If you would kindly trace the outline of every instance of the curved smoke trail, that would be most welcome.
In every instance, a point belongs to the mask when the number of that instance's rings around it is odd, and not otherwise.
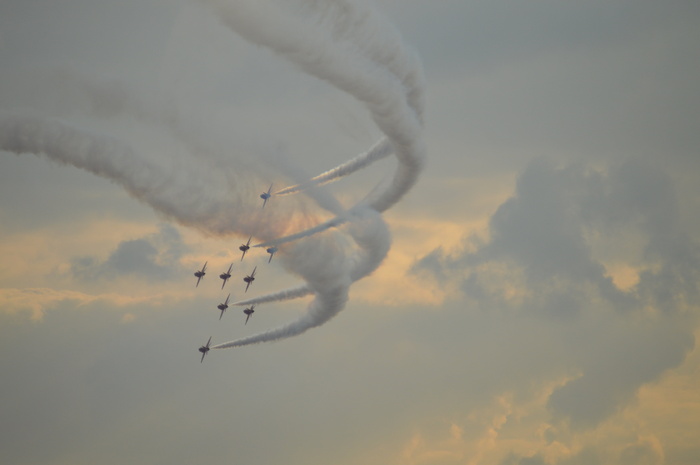
[[[385,68],[399,79],[405,88],[407,103],[422,123],[425,103],[424,96],[425,79],[422,67],[417,57],[405,47],[398,31],[385,21],[381,21],[377,14],[370,14],[351,1],[343,0],[323,3],[316,0],[307,0],[314,7],[325,6],[326,15],[333,15],[329,10],[336,7],[333,31],[334,37],[350,41],[359,42],[359,46],[374,63]],[[385,137],[376,142],[369,150],[338,166],[316,176],[304,183],[287,187],[276,192],[275,195],[286,195],[296,193],[316,185],[322,185],[340,179],[392,154],[393,148],[391,141]],[[363,31],[364,35],[358,36],[356,31]],[[382,46],[376,47],[376,42],[380,42]]]
[[[351,224],[352,230],[352,236],[358,246],[356,253],[349,259],[352,264],[350,271],[350,278],[353,283],[367,276],[377,269],[388,252],[390,243],[388,230],[385,223],[378,217],[371,222],[366,218],[377,213],[364,208]],[[244,306],[290,300],[304,297],[313,293],[313,289],[307,284],[306,284],[232,303],[233,306]],[[365,221],[360,220],[360,215],[365,215]]]
[[[390,142],[387,138],[382,138],[367,151],[344,163],[332,169],[318,175],[303,183],[287,187],[278,191],[273,194],[278,196],[294,194],[302,191],[310,187],[322,185],[335,181],[366,167],[378,160],[385,158],[393,153],[393,148]]]
[[[186,226],[195,228],[208,234],[227,235],[248,231],[265,222],[258,209],[249,210],[247,206],[248,197],[246,193],[231,187],[235,182],[234,175],[216,166],[187,156],[178,157],[170,152],[168,158],[160,159],[152,154],[147,157],[122,140],[109,135],[94,133],[52,118],[22,115],[0,115],[0,149],[18,154],[29,153],[44,155],[57,162],[71,165],[112,181],[122,186],[130,195],[152,207],[156,211]]]
[[[394,75],[403,85],[407,103],[421,121],[425,104],[424,94],[425,78],[420,60],[414,52],[406,47],[399,32],[375,11],[365,7],[355,0],[337,0],[331,1],[301,0],[308,8],[303,14],[311,13],[319,17],[319,23],[329,28],[334,39],[357,49],[365,57],[378,66]]]
[[[216,12],[223,23],[251,42],[268,47],[308,73],[326,81],[352,95],[367,106],[375,122],[385,135],[398,160],[398,166],[389,186],[365,206],[376,212],[383,212],[401,199],[415,183],[422,168],[425,151],[422,136],[422,78],[422,72],[415,59],[408,59],[400,40],[385,40],[398,35],[376,34],[380,30],[377,13],[343,0],[323,3],[311,0],[302,3],[312,8],[330,4],[336,9],[322,9],[311,11],[323,20],[310,23],[283,12],[271,2],[251,1],[222,2],[217,0],[201,0]],[[218,345],[212,348],[226,348],[279,339],[299,334],[332,318],[345,306],[349,284],[377,267],[349,266],[336,254],[331,261],[324,259],[322,268],[312,267],[309,273],[300,272],[315,295],[305,315],[286,326],[248,337]],[[382,242],[379,236],[370,235],[356,242],[369,257],[375,245]],[[321,230],[338,225],[354,216],[361,208],[357,206],[321,226]],[[375,255],[377,266],[388,250],[388,235],[384,254]],[[312,231],[319,231],[319,226],[293,236],[303,237]],[[304,241],[295,242],[295,249],[303,248]],[[278,296],[290,296],[287,290]],[[301,264],[308,257],[301,256]]]
[[[306,245],[295,252],[300,255],[289,259],[306,263],[302,274],[308,285],[236,303],[235,305],[249,305],[301,297],[314,293],[315,297],[308,305],[307,313],[298,319],[286,325],[236,340],[212,346],[212,350],[237,347],[295,336],[325,323],[335,316],[344,308],[350,284],[374,271],[381,263],[390,248],[390,234],[381,216],[375,211],[367,209],[362,211],[355,220],[350,223],[350,233],[358,247],[357,251],[349,257],[339,256],[338,251],[333,249],[327,256],[328,249],[319,252],[317,243],[299,242]],[[309,252],[314,257],[309,259]],[[314,249],[310,250],[309,245]]]
[[[313,294],[313,291],[308,284],[304,284],[283,290],[248,299],[235,302],[230,305],[235,306],[244,306],[275,302],[290,300],[304,297]]]
[[[229,230],[231,225],[215,224],[216,218],[197,206],[200,201],[213,202],[212,209],[225,211],[231,209],[231,204],[218,201],[202,191],[193,195],[192,179],[210,179],[213,175],[208,169],[205,174],[197,165],[188,166],[192,178],[185,180],[153,159],[140,156],[127,144],[110,136],[93,134],[53,119],[30,116],[0,116],[0,149],[19,154],[23,153],[44,154],[50,159],[77,167],[120,184],[133,196],[147,203],[158,211],[189,225],[200,224],[205,225],[213,231]]]
[[[336,218],[296,235],[301,238],[313,231],[326,231],[312,240],[298,241],[287,245],[281,258],[288,269],[304,279],[304,285],[245,301],[249,303],[286,299],[313,294],[307,313],[288,325],[211,348],[232,347],[274,340],[295,335],[326,322],[343,309],[352,283],[372,273],[387,255],[391,237],[380,214],[400,200],[414,185],[422,169],[425,152],[422,136],[423,76],[417,58],[404,47],[397,32],[383,21],[374,10],[347,0],[300,0],[295,4],[307,10],[282,11],[293,2],[274,2],[262,0],[201,0],[212,8],[223,22],[249,41],[270,48],[309,74],[325,80],[364,103],[385,137],[367,152],[325,174],[326,179],[347,175],[393,152],[399,162],[390,183],[370,199],[346,210],[329,195],[312,189],[310,193],[319,205],[333,212]],[[251,223],[270,222],[264,233],[285,229],[279,218],[261,219],[259,212],[251,219],[242,214],[247,192],[232,192],[231,179],[217,167],[185,156],[174,167],[172,161],[140,157],[133,148],[113,137],[98,135],[52,119],[28,117],[0,118],[0,148],[17,153],[30,152],[78,167],[121,184],[130,194],[179,222],[215,234],[250,232]],[[343,224],[343,229],[329,229]],[[352,238],[351,245],[343,234]]]
[[[396,50],[392,42],[387,49],[384,43],[372,40],[376,21],[372,21],[370,30],[361,29],[363,22],[356,22],[357,29],[347,29],[347,33],[360,44],[356,47],[350,47],[344,42],[338,43],[334,37],[315,24],[285,13],[268,1],[258,0],[244,0],[228,2],[217,0],[200,0],[212,8],[226,25],[251,42],[267,47],[286,58],[307,73],[317,77],[352,95],[367,106],[375,122],[392,144],[399,165],[389,187],[372,202],[371,207],[380,212],[389,208],[401,199],[415,183],[424,163],[425,149],[422,134],[422,115],[416,112],[409,102],[422,102],[422,88],[407,89],[402,81],[381,63],[374,62],[362,49],[376,50],[369,56],[393,56],[401,53],[402,49]],[[419,67],[416,61],[395,59],[386,63],[411,63],[413,67]],[[377,13],[369,9],[361,10],[356,6],[357,13],[375,17]],[[418,71],[404,75],[422,75]],[[338,5],[347,5],[345,1],[338,1]],[[315,7],[319,2],[311,2]]]

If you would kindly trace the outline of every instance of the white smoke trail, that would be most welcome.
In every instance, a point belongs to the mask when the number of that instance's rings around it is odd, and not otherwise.
[[[285,326],[236,340],[217,345],[211,347],[211,349],[221,349],[237,347],[264,342],[268,342],[298,335],[312,328],[322,325],[338,314],[343,308],[347,300],[347,292],[349,287],[349,283],[341,283],[336,287],[326,288],[316,292],[316,297],[309,306],[307,313],[303,315],[298,319]]]
[[[394,75],[403,85],[407,103],[422,122],[425,103],[424,97],[425,79],[420,61],[416,54],[406,47],[400,33],[375,10],[366,7],[357,0],[300,0],[308,8],[302,11],[305,17],[310,14],[319,17],[318,23],[329,28],[334,39],[358,50],[359,54],[372,61],[376,65]]]
[[[371,206],[378,211],[385,211],[401,199],[415,183],[423,166],[425,150],[422,134],[422,117],[409,105],[407,95],[421,95],[422,89],[412,90],[407,94],[403,84],[395,75],[365,56],[355,47],[349,47],[337,42],[321,28],[284,13],[270,2],[262,0],[242,0],[226,2],[219,0],[201,0],[215,11],[224,23],[245,38],[254,43],[268,47],[288,59],[306,72],[330,83],[354,96],[368,107],[375,122],[392,143],[399,165],[390,186],[374,200]],[[351,31],[354,37],[366,48],[370,47],[368,41],[375,30],[356,29]],[[375,56],[393,53],[380,42],[373,42],[370,46],[382,52],[376,52]],[[363,14],[373,14],[372,10],[366,9]],[[415,102],[421,102],[422,98],[414,97]]]
[[[339,250],[336,239],[326,234],[313,241],[303,241],[293,244],[289,257],[297,267],[295,271],[301,275],[314,294],[314,298],[307,307],[307,312],[298,319],[284,326],[240,339],[210,347],[214,349],[219,349],[235,347],[286,338],[300,334],[313,327],[323,324],[339,313],[345,305],[350,284],[349,274],[347,269],[348,263],[344,256],[343,250]]]
[[[319,224],[311,228],[286,236],[274,239],[254,245],[253,247],[260,248],[272,246],[276,246],[296,241],[330,229],[330,228],[339,226],[347,222],[350,217],[348,212],[345,213],[325,222]]]
[[[193,196],[190,181],[178,182],[161,166],[149,159],[139,156],[126,144],[107,136],[99,136],[79,130],[58,121],[32,117],[0,117],[0,148],[11,152],[43,154],[54,160],[75,166],[119,183],[130,193],[159,211],[175,218],[185,224],[191,223],[210,224],[225,207],[227,199],[219,199],[217,207],[210,210],[190,209],[180,201],[184,191]],[[377,268],[388,251],[390,243],[388,230],[378,213],[371,210],[359,211],[350,223],[350,233],[359,248],[349,257],[338,249],[338,240],[303,242],[293,245],[285,258],[307,281],[305,285],[285,291],[253,299],[244,304],[260,303],[295,298],[315,293],[316,297],[309,307],[309,313],[299,320],[284,327],[231,343],[227,347],[242,345],[296,335],[323,323],[342,310],[347,298],[347,291],[351,283],[369,274]],[[208,172],[201,175],[210,178],[214,175]]]
[[[228,3],[218,0],[205,0],[224,22],[250,41],[270,48],[310,74],[325,80],[352,95],[365,104],[386,138],[353,162],[339,166],[335,173],[350,173],[393,151],[399,162],[389,185],[368,201],[346,210],[329,195],[313,188],[310,192],[320,206],[334,212],[336,218],[296,235],[300,237],[346,223],[342,230],[328,231],[311,240],[299,241],[287,245],[281,258],[289,270],[301,276],[306,284],[257,298],[257,302],[280,300],[314,294],[306,315],[285,326],[215,347],[224,348],[274,340],[298,334],[328,321],[344,308],[350,284],[373,272],[385,257],[390,245],[389,232],[379,213],[394,205],[414,184],[421,170],[425,151],[421,134],[423,105],[422,72],[414,56],[405,50],[397,33],[381,21],[374,11],[343,0],[324,2],[302,0],[300,4],[315,11],[316,23],[282,11],[280,6],[264,0],[241,0]],[[159,163],[151,156],[143,159],[129,146],[112,137],[94,134],[50,118],[14,117],[0,118],[0,148],[17,153],[30,152],[81,168],[119,183],[131,194],[179,222],[217,235],[250,230],[251,224],[261,225],[260,210],[252,220],[241,213],[246,196],[231,185],[229,174],[208,163],[201,164],[191,156],[178,159],[176,168],[170,160]],[[343,240],[347,232],[355,243]],[[265,228],[267,239],[274,228]],[[271,218],[269,226],[280,219]]]
[[[375,218],[371,221],[367,218],[378,214],[368,209],[356,210],[360,212],[351,223],[351,234],[358,248],[355,254],[350,260],[352,267],[350,271],[350,276],[352,283],[369,275],[377,269],[388,252],[390,243],[389,236],[389,231],[380,216]],[[313,293],[309,285],[305,284],[245,300],[234,302],[233,306],[243,306],[289,300],[304,297]]]
[[[302,285],[271,293],[265,295],[252,298],[235,302],[230,305],[234,306],[247,306],[251,305],[290,300],[304,297],[312,294],[313,292],[307,284]]]
[[[338,314],[345,305],[350,284],[372,273],[381,263],[390,248],[390,236],[388,228],[378,213],[366,208],[350,225],[349,231],[358,247],[351,256],[345,256],[333,247],[319,251],[317,242],[299,242],[301,246],[294,252],[299,256],[289,257],[297,263],[304,263],[302,274],[307,281],[307,285],[235,303],[234,305],[251,305],[301,297],[314,293],[315,297],[309,305],[307,312],[298,319],[286,325],[236,340],[212,346],[211,349],[223,349],[271,341],[298,335],[312,328],[323,324]]]
[[[408,103],[422,123],[424,108],[424,96],[425,78],[418,59],[411,51],[406,49],[398,32],[389,24],[379,19],[377,14],[358,7],[353,1],[339,0],[333,2],[314,0],[307,0],[306,3],[313,8],[322,8],[325,14],[334,16],[335,21],[331,22],[334,38],[358,43],[367,56],[379,66],[383,66],[401,81],[405,89]],[[394,149],[387,138],[382,138],[367,151],[348,161],[332,169],[318,175],[306,182],[279,190],[274,195],[286,195],[296,193],[314,185],[322,185],[340,179],[390,155]],[[376,42],[383,44],[381,48],[375,46]],[[357,30],[364,31],[362,35],[357,35]]]
[[[416,55],[405,47],[400,35],[390,24],[381,20],[375,12],[361,8],[352,1],[340,0],[333,2],[314,0],[306,0],[309,6],[322,9],[326,15],[333,15],[335,20],[331,23],[333,35],[337,39],[351,41],[379,66],[385,67],[401,81],[407,95],[407,102],[422,123],[424,108],[424,96],[425,80],[422,67]],[[297,192],[311,185],[319,185],[339,179],[363,168],[391,154],[393,149],[389,140],[384,137],[367,151],[353,159],[315,177],[306,183],[288,187],[277,192],[278,196]],[[363,35],[358,35],[356,31],[363,31]],[[377,47],[375,43],[381,43],[382,47]]]
[[[326,184],[342,178],[368,166],[376,161],[385,158],[393,153],[393,147],[388,139],[382,138],[367,151],[344,163],[332,169],[318,175],[303,183],[287,187],[274,193],[279,196],[294,194],[302,191],[314,186]]]
[[[339,0],[335,3],[310,0],[303,2],[312,7],[327,6],[319,13],[327,13],[328,5],[337,5],[336,15],[327,15],[337,20],[332,35],[312,24],[301,23],[297,18],[283,14],[269,2],[202,0],[218,12],[224,23],[249,40],[268,47],[287,58],[309,73],[326,80],[353,95],[368,106],[376,123],[386,134],[399,159],[399,165],[390,187],[373,199],[369,206],[381,212],[395,204],[414,184],[421,170],[425,151],[421,135],[423,104],[423,73],[415,56],[406,52],[397,34],[381,34],[377,14],[369,9],[363,9],[344,0]],[[323,224],[289,236],[266,242],[258,246],[277,244],[297,240],[343,223],[346,219],[340,216]],[[385,149],[380,141],[369,154],[381,154]],[[367,157],[360,157],[361,164],[349,165],[354,170],[366,166]],[[338,36],[343,38],[343,43],[333,42]],[[351,48],[347,46],[347,40],[353,40]],[[384,29],[393,30],[385,24]]]
[[[0,115],[0,149],[19,154],[24,153],[43,154],[55,161],[72,165],[122,185],[131,195],[149,205],[157,211],[187,226],[194,227],[210,234],[219,234],[223,235],[250,228],[250,220],[239,213],[245,204],[245,199],[231,184],[231,179],[221,171],[210,166],[185,157],[178,159],[169,158],[158,164],[155,156],[145,157],[138,153],[129,145],[111,136],[95,134],[50,118],[30,116]]]
[[[367,106],[375,122],[388,139],[399,162],[391,184],[367,205],[376,212],[382,212],[394,205],[414,185],[422,168],[425,151],[422,138],[422,85],[418,86],[416,76],[422,76],[422,72],[406,72],[410,69],[420,69],[415,60],[409,68],[401,48],[395,46],[397,42],[376,40],[388,35],[379,33],[375,13],[342,0],[336,1],[338,15],[326,15],[320,23],[304,22],[274,6],[271,2],[242,0],[238,1],[202,0],[214,10],[225,24],[251,42],[268,47],[310,74],[327,81],[357,98]],[[293,247],[296,252],[305,251],[298,258],[299,271],[315,295],[306,315],[286,326],[234,341],[218,345],[213,348],[226,348],[274,340],[299,334],[332,318],[344,307],[349,286],[355,280],[372,272],[385,256],[389,246],[387,228],[369,228],[373,233],[358,234],[358,229],[351,226],[351,233],[364,252],[364,256],[353,263],[337,251],[320,253],[314,240],[314,251],[307,251],[307,241],[296,242]],[[321,230],[343,223],[365,208],[357,206],[321,226]],[[309,252],[324,258],[308,268]],[[308,1],[304,5],[312,7],[331,4]],[[318,227],[292,236],[302,238]],[[383,223],[378,213],[374,223]],[[327,25],[326,30],[317,24]]]

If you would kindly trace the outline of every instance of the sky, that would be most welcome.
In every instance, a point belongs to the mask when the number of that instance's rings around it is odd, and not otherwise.
[[[0,445],[4,464],[186,464],[206,462],[362,465],[696,465],[700,459],[700,349],[700,134],[700,5],[686,1],[621,0],[617,2],[352,0],[315,1],[11,0],[0,3]],[[384,157],[321,187],[271,198],[263,209],[259,193],[297,184],[369,152],[378,142],[390,145]],[[264,248],[251,248],[242,261],[239,247],[251,234],[256,245],[333,221],[334,227],[281,245],[271,261]],[[230,292],[231,302],[262,298],[246,325],[241,306],[216,309]],[[211,336],[213,348],[201,364],[198,349]],[[197,288],[194,273],[207,261],[207,274]],[[247,292],[241,278],[256,268],[256,278]],[[219,277],[232,263],[232,277],[223,290]],[[301,298],[275,299],[293,289]]]

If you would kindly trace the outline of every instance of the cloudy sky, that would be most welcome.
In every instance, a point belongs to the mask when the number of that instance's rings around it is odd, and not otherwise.
[[[0,3],[0,442],[4,464],[186,464],[206,462],[363,465],[696,465],[700,459],[700,352],[696,346],[700,321],[700,4],[684,0],[556,1],[389,0],[356,3],[372,12],[359,35],[334,8],[317,13],[318,6],[345,2],[238,2],[240,14],[231,15],[212,1],[11,0]],[[281,248],[269,264],[265,250],[251,249],[242,263],[238,246],[251,234],[263,241],[311,227],[366,198],[390,192],[403,163],[390,156],[315,192],[273,197],[263,211],[258,195],[272,183],[280,189],[334,167],[367,150],[387,131],[396,129],[410,147],[398,160],[425,155],[425,166],[413,187],[384,212]],[[342,312],[316,329],[279,341],[211,351],[202,364],[197,348],[211,336],[214,345],[284,326],[337,301]],[[315,285],[319,296],[260,304],[246,326],[240,307],[230,307],[219,322],[218,302],[269,294],[305,283]],[[382,255],[389,238],[392,246],[376,271],[336,293],[323,293],[329,282],[353,276],[352,266]],[[424,97],[425,109],[408,98],[392,107],[357,101],[368,86],[384,103],[398,82]],[[274,52],[262,42],[270,37],[291,50],[300,43],[334,51],[312,55]],[[423,61],[424,81],[395,71],[414,68],[413,52]],[[258,266],[257,279],[246,294],[241,278]],[[218,276],[233,262],[233,276],[223,291]],[[207,260],[207,275],[197,289],[193,273]],[[317,77],[332,58],[339,75]],[[376,106],[396,116],[388,123]],[[370,238],[370,249],[352,244]]]

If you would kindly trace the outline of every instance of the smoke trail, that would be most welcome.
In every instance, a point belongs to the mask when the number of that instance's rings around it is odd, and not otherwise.
[[[347,21],[342,13],[334,17],[343,19],[339,26],[329,28],[337,34],[329,34],[314,25],[302,23],[290,15],[284,15],[269,2],[258,1],[254,2],[242,1],[226,3],[214,0],[202,0],[217,12],[224,23],[249,40],[268,47],[287,58],[307,72],[331,83],[353,95],[368,106],[375,121],[387,136],[399,160],[399,165],[389,188],[375,197],[369,205],[376,210],[383,211],[395,204],[414,184],[422,168],[425,149],[421,137],[423,104],[422,91],[423,78],[422,71],[416,59],[401,58],[408,55],[403,48],[396,45],[401,40],[388,40],[384,43],[376,40],[394,36],[390,34],[379,34],[377,15],[371,9],[364,10],[342,0],[337,1],[340,13],[351,12]],[[346,220],[342,217],[338,217],[321,225],[280,239],[266,242],[265,246],[296,240],[338,225]],[[311,7],[331,4],[307,1]],[[343,43],[333,43],[338,35],[344,39]],[[362,163],[350,167],[358,169],[366,165]],[[347,40],[352,40],[354,47],[347,47]],[[360,56],[362,50],[370,51]],[[369,150],[374,154],[383,152]],[[347,27],[348,23],[356,27]]]
[[[332,169],[318,175],[303,183],[287,187],[276,192],[275,195],[287,195],[297,193],[306,189],[312,186],[323,185],[335,181],[366,167],[375,162],[392,154],[393,148],[389,140],[383,137],[367,151],[344,163]]]
[[[18,154],[25,153],[43,154],[55,161],[68,164],[113,181],[123,186],[131,195],[149,205],[157,211],[187,226],[193,227],[211,234],[227,234],[250,227],[249,221],[239,213],[245,205],[243,196],[231,187],[231,179],[219,170],[186,158],[175,160],[171,158],[159,163],[155,156],[147,157],[137,154],[131,146],[111,136],[90,133],[53,119],[30,116],[12,116],[0,115],[0,149]]]
[[[296,241],[300,239],[308,237],[327,230],[333,227],[339,226],[348,221],[349,213],[345,213],[332,219],[315,226],[293,234],[279,238],[274,239],[254,245],[253,247],[260,248],[272,246],[276,246]]]
[[[423,89],[413,89],[407,94],[403,84],[395,75],[365,56],[355,47],[349,47],[337,42],[320,28],[284,13],[270,2],[241,0],[225,3],[219,0],[201,0],[214,10],[225,24],[251,42],[268,47],[286,58],[306,72],[330,83],[354,96],[368,107],[375,122],[392,143],[399,165],[390,186],[374,200],[371,206],[378,211],[385,211],[401,199],[415,183],[422,168],[425,152],[422,136],[422,117],[409,105],[407,95],[421,95]],[[398,52],[385,49],[382,43],[367,43],[375,29],[368,30],[358,29],[347,32],[366,48],[371,47],[376,50],[375,57]],[[369,9],[362,12],[369,15],[375,14]],[[414,101],[421,102],[421,98],[415,97]]]
[[[210,224],[220,214],[228,200],[220,198],[216,207],[208,210],[191,210],[179,200],[185,191],[192,196],[191,181],[176,182],[171,173],[151,160],[139,156],[127,145],[110,137],[90,134],[57,121],[28,117],[0,118],[0,148],[19,154],[26,153],[45,154],[51,159],[77,167],[119,183],[132,195],[149,204],[155,209],[172,217],[185,224],[194,223]],[[292,245],[286,259],[308,283],[289,291],[256,299],[251,303],[294,298],[314,293],[315,298],[310,305],[308,314],[299,320],[281,328],[229,344],[242,345],[292,336],[324,323],[337,314],[344,306],[350,284],[375,270],[386,255],[390,243],[388,230],[378,213],[368,210],[354,215],[349,231],[359,249],[349,256],[338,249],[338,239],[334,237]],[[206,172],[200,176],[211,178],[214,173]]]
[[[304,297],[313,293],[307,284],[297,286],[280,291],[248,299],[235,302],[230,305],[234,306],[244,306],[289,300]]]
[[[218,0],[202,0],[214,10],[225,24],[251,42],[268,47],[312,75],[324,80],[349,93],[367,106],[375,122],[385,135],[399,162],[390,185],[376,196],[367,206],[376,212],[383,212],[401,199],[415,183],[422,168],[425,151],[422,138],[422,78],[422,74],[416,60],[407,59],[399,41],[381,39],[396,38],[390,34],[380,34],[376,13],[341,0],[334,3],[322,3],[310,0],[305,2],[322,19],[312,23],[284,12],[270,2],[244,0],[224,3]],[[308,267],[309,255],[305,252],[291,259],[315,296],[303,317],[283,327],[238,340],[218,345],[213,348],[226,348],[274,340],[299,334],[332,318],[345,306],[349,285],[355,280],[372,272],[386,255],[390,243],[386,228],[373,227],[363,232],[352,224],[349,229],[362,253],[357,253],[354,261],[337,250],[319,252],[317,240],[313,242],[314,266]],[[365,207],[356,206],[329,222],[294,235],[298,238],[338,225],[358,215]],[[308,247],[308,241],[298,241],[291,246],[297,252]],[[319,9],[321,5],[334,5],[338,8],[328,15],[329,10]],[[373,224],[384,224],[379,215],[375,213]]]
[[[285,326],[236,340],[217,345],[211,347],[211,349],[221,349],[237,347],[259,343],[272,341],[299,335],[312,328],[322,325],[338,314],[343,308],[347,300],[347,292],[350,285],[340,284],[338,287],[328,288],[316,293],[315,299],[309,306],[307,313],[303,315],[297,320]]]
[[[400,34],[392,25],[381,17],[377,11],[363,7],[355,0],[300,0],[307,7],[303,12],[304,16],[314,15],[318,17],[320,25],[328,27],[334,39],[356,49],[359,53],[380,67],[394,75],[403,85],[407,103],[422,122],[425,102],[424,98],[425,78],[420,61],[416,54],[405,46]]]
[[[293,250],[289,257],[297,267],[296,271],[301,275],[314,294],[314,298],[307,307],[307,312],[298,319],[284,326],[237,340],[213,346],[212,349],[219,349],[235,347],[286,338],[300,334],[313,327],[323,324],[339,313],[343,308],[347,300],[348,290],[351,283],[347,269],[348,264],[342,250],[338,250],[337,243],[334,238],[324,235],[313,241],[301,241],[293,244]]]
[[[381,263],[388,252],[390,245],[390,235],[385,223],[377,212],[365,208],[350,224],[349,231],[358,248],[349,256],[343,256],[334,247],[319,251],[317,242],[300,242],[301,246],[290,259],[305,264],[301,271],[308,285],[236,303],[235,305],[249,305],[302,297],[314,293],[316,297],[309,303],[307,312],[298,319],[286,325],[236,340],[212,346],[211,349],[223,349],[271,341],[298,335],[314,327],[319,326],[330,320],[342,310],[345,304],[350,284],[372,273]],[[308,256],[303,254],[313,254],[310,261]]]
[[[422,124],[424,108],[424,95],[425,79],[422,68],[417,57],[405,47],[399,33],[389,24],[379,18],[377,14],[360,8],[351,1],[341,0],[330,2],[315,0],[307,0],[306,3],[313,8],[321,9],[326,16],[333,16],[335,21],[331,22],[333,37],[337,40],[346,40],[357,44],[376,65],[385,67],[401,81],[407,95],[407,103],[412,109]],[[284,195],[298,192],[312,185],[321,185],[344,177],[368,166],[372,163],[386,157],[392,153],[393,147],[388,139],[382,138],[366,152],[332,169],[318,175],[304,183],[288,187],[276,192],[276,195]],[[374,46],[377,42],[382,43],[381,47]],[[363,34],[356,33],[363,30]]]
[[[309,240],[289,243],[280,258],[287,268],[305,281],[304,285],[257,298],[258,302],[280,300],[313,294],[307,314],[285,326],[218,346],[224,348],[274,340],[298,334],[328,321],[344,308],[351,283],[372,273],[386,256],[390,245],[389,232],[380,214],[400,200],[415,183],[422,168],[425,151],[422,138],[423,88],[422,71],[415,56],[405,49],[397,32],[381,20],[376,12],[344,0],[327,1],[301,0],[301,5],[313,14],[308,19],[303,12],[283,12],[293,3],[243,0],[226,3],[220,0],[203,0],[217,13],[222,21],[250,41],[270,48],[309,74],[325,80],[364,103],[385,137],[367,152],[335,169],[327,178],[349,174],[392,152],[399,161],[390,183],[371,199],[347,209],[321,190],[311,189],[310,193],[319,206],[335,213],[336,218],[292,236],[303,237],[313,232],[324,232]],[[0,118],[0,148],[18,153],[46,154],[49,158],[81,168],[119,183],[132,195],[180,223],[214,234],[250,231],[252,225],[265,226],[265,236],[289,226],[278,218],[263,219],[259,208],[251,220],[246,209],[246,193],[232,183],[230,167],[197,162],[192,156],[158,161],[151,155],[144,159],[130,146],[113,137],[94,134],[52,119],[25,117]],[[170,121],[166,126],[178,132],[181,121]],[[328,228],[344,225],[334,231]]]
[[[353,264],[349,274],[352,282],[357,281],[369,275],[376,270],[388,253],[390,243],[389,236],[389,231],[386,225],[378,214],[368,209],[361,210],[357,209],[359,213],[351,223],[351,234],[357,245],[358,249],[353,257],[348,260]],[[307,296],[314,293],[310,286],[307,284],[244,300],[235,302],[231,305],[241,306],[290,300]],[[372,215],[378,215],[372,219]]]

